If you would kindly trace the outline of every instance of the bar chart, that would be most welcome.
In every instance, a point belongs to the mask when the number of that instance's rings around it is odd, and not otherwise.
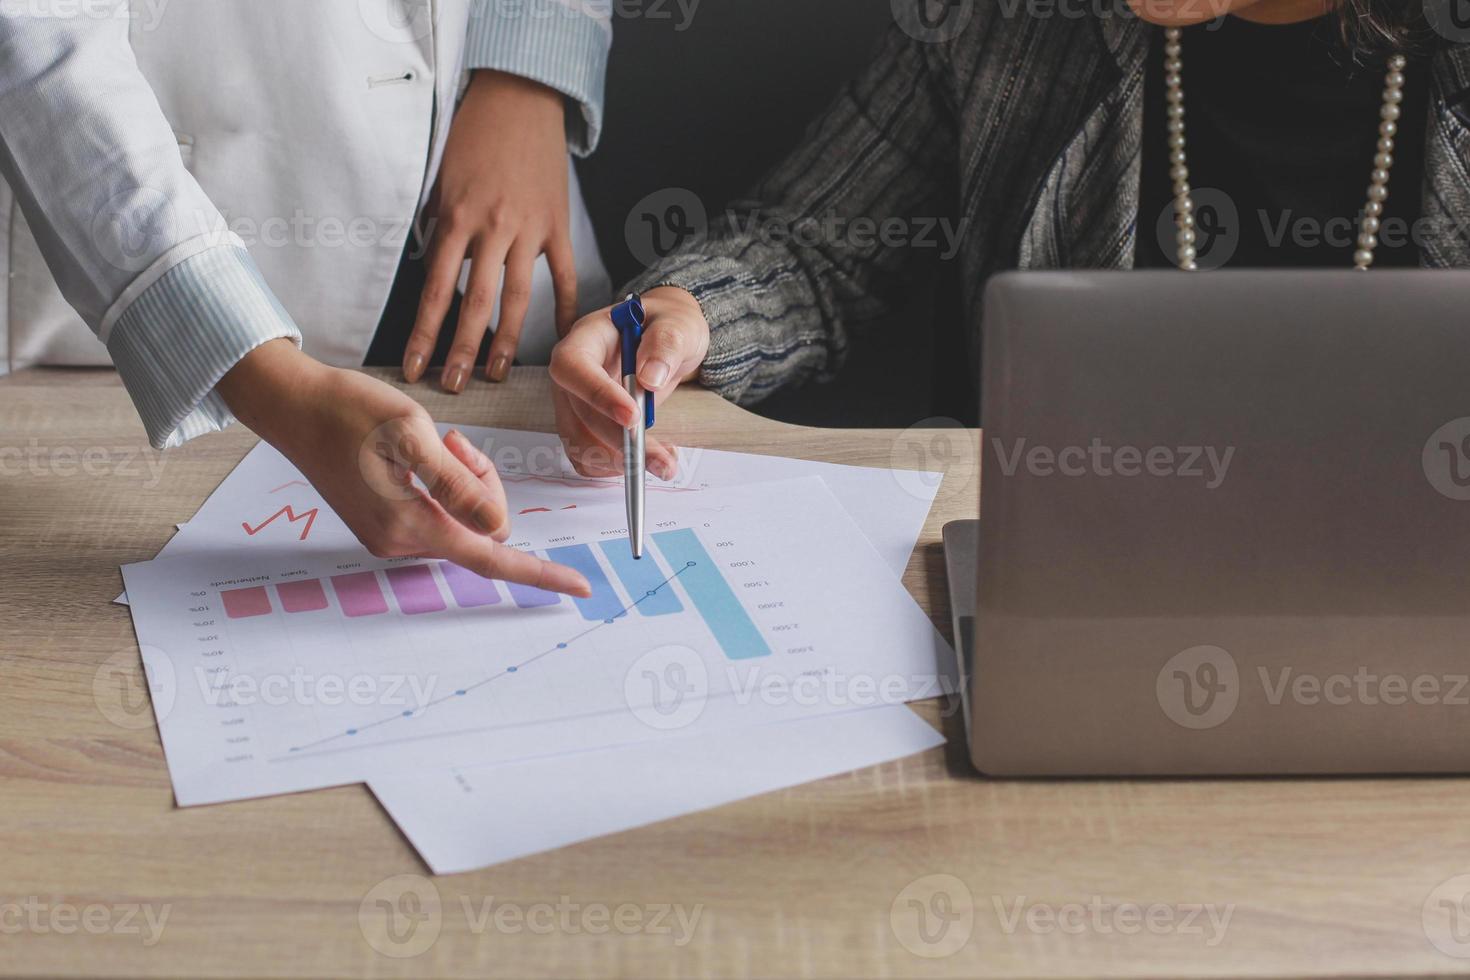
[[[159,720],[179,803],[189,805],[358,781],[401,768],[506,762],[665,738],[671,729],[659,723],[674,700],[697,706],[680,732],[712,731],[842,709],[850,705],[845,679],[932,676],[938,634],[817,480],[772,494],[768,487],[737,488],[666,499],[649,531],[644,556],[632,559],[621,508],[587,508],[523,522],[519,540],[524,551],[582,568],[595,588],[578,599],[487,579],[443,559],[382,559],[348,548],[189,554],[126,566],[124,572],[140,642],[163,653],[179,680],[175,707]],[[821,690],[797,686],[806,676],[823,678]]]
[[[663,561],[651,553],[634,560],[626,538],[603,540],[598,545],[574,544],[546,549],[548,559],[579,570],[593,587],[591,596],[572,600],[583,621],[608,625],[627,616],[660,617],[685,613],[686,605],[672,584],[676,580],[728,659],[741,660],[770,655],[771,648],[697,535],[691,528],[655,533],[652,538]],[[489,580],[451,562],[394,566],[382,570],[344,573],[328,579],[341,616],[351,619],[389,614],[395,608],[406,617],[445,613],[452,608],[475,609],[509,602],[525,610],[560,605],[563,597],[537,588]],[[327,588],[321,578],[280,583],[272,588],[254,586],[221,591],[221,598],[227,619],[245,619],[269,615],[277,608],[288,615],[331,611]]]

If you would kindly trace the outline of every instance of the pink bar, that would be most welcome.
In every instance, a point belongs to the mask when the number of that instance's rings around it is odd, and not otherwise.
[[[425,565],[413,565],[386,569],[386,574],[400,608],[406,615],[441,611],[447,607],[429,567]]]
[[[387,612],[387,604],[378,584],[376,575],[370,571],[333,576],[331,580],[339,602],[345,615],[349,617],[368,616]]]
[[[227,617],[233,619],[250,617],[269,614],[272,610],[271,602],[264,586],[225,590],[220,593]]]
[[[320,610],[327,608],[328,602],[320,580],[311,579],[278,584],[276,589],[284,610],[289,613],[295,613]]]

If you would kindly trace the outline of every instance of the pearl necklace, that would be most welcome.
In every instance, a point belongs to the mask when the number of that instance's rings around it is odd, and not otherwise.
[[[1185,152],[1184,99],[1182,84],[1182,36],[1180,28],[1165,29],[1165,71],[1168,156],[1174,195],[1173,203],[1176,229],[1176,262],[1181,269],[1192,272],[1198,270],[1194,210]],[[1365,271],[1372,265],[1393,160],[1392,156],[1403,94],[1405,57],[1396,53],[1388,59],[1379,128],[1379,136],[1353,259],[1355,269]]]

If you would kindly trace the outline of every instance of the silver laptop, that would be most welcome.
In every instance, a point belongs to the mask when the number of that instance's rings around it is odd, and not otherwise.
[[[1470,772],[1470,272],[1260,272],[1006,273],[991,281],[985,295],[980,522],[946,528],[971,754],[977,768],[992,775],[1279,774]]]

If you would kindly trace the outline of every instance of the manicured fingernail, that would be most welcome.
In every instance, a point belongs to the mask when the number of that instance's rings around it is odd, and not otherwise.
[[[459,430],[451,429],[445,435],[446,442],[452,438],[463,446],[477,467],[482,471],[487,470],[493,467],[493,463],[489,458],[478,446]]]
[[[661,479],[666,481],[670,481],[674,479],[675,471],[673,466],[667,462],[659,459],[652,464],[652,468],[656,476]]]
[[[411,383],[416,383],[420,378],[426,366],[426,359],[423,354],[415,353],[408,356],[405,363],[404,370],[405,380]]]
[[[487,503],[482,503],[475,508],[472,514],[475,525],[484,533],[494,535],[499,525],[498,517],[493,507]]]
[[[457,394],[463,391],[467,378],[467,372],[463,366],[446,367],[442,380],[443,387],[448,391]]]
[[[645,364],[639,374],[639,379],[645,388],[652,389],[660,389],[669,378],[671,371],[670,365],[662,361],[654,360]]]
[[[487,372],[489,380],[493,382],[502,382],[506,380],[510,367],[511,360],[507,355],[499,354],[492,359]]]

